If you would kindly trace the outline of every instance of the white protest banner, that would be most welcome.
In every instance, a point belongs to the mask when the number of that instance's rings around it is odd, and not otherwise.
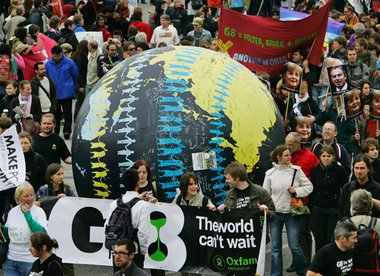
[[[102,51],[103,39],[103,33],[101,32],[76,32],[75,34],[78,41],[87,40],[88,42],[92,40],[94,40],[98,42],[98,50],[99,48],[101,52]]]
[[[24,155],[19,138],[15,124],[13,126],[0,135],[0,191],[15,187],[24,182],[26,173],[25,160]]]
[[[244,272],[254,275],[256,271],[261,272],[265,261],[265,238],[266,216],[257,210],[239,209],[227,211],[223,214],[218,211],[211,211],[206,208],[201,208],[164,203],[148,204],[142,210],[144,218],[139,221],[140,229],[147,238],[145,246],[147,250],[145,257],[144,267],[175,271],[198,272],[209,275],[223,275],[233,273]],[[56,253],[67,263],[98,265],[112,265],[112,261],[109,257],[109,252],[104,246],[104,223],[109,214],[109,206],[112,201],[107,199],[96,199],[69,197],[59,199],[52,197],[42,201],[41,206],[48,215],[48,234],[57,240],[60,246]]]

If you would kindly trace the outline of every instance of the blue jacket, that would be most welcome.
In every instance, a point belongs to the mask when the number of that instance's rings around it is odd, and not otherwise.
[[[45,196],[49,196],[49,193],[48,186],[46,183],[43,187],[42,185],[35,194],[36,200],[39,200],[40,197]],[[75,195],[72,189],[67,187],[64,187],[64,194],[67,196],[71,197],[75,197]]]
[[[207,30],[206,31],[203,27],[202,30],[202,34],[200,38],[200,40],[204,39],[208,41],[210,43],[211,43],[212,37],[211,33]],[[187,35],[189,35],[193,37],[194,37],[195,30],[190,31]],[[195,45],[195,41],[194,40],[193,45]]]
[[[74,35],[76,32],[84,32],[85,30],[81,24],[76,24],[73,31]]]
[[[53,58],[49,59],[45,65],[46,69],[46,76],[52,79],[56,85],[57,98],[58,100],[63,99],[70,99],[75,97],[75,93],[74,88],[79,75],[79,71],[74,61],[66,57],[63,53],[63,57],[61,61],[58,65],[54,62]]]

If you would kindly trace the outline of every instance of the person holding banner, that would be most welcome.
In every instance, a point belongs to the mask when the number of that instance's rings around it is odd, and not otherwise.
[[[45,212],[38,206],[34,205],[35,195],[33,187],[30,183],[26,182],[17,186],[15,193],[15,199],[18,205],[13,208],[9,213],[5,226],[2,226],[4,234],[10,242],[6,261],[3,265],[4,275],[11,275],[28,276],[35,259],[29,250],[31,234],[35,232],[46,232],[47,224],[47,220]]]
[[[63,168],[60,164],[56,163],[52,163],[47,167],[46,171],[45,180],[46,184],[38,189],[36,193],[36,199],[38,200],[44,196],[56,196],[60,198],[68,196],[75,196],[74,192],[68,185],[64,184],[63,179],[64,175]]]
[[[148,192],[148,195],[158,199],[158,201],[163,202],[165,202],[166,197],[160,185],[159,185],[155,182],[150,181],[151,175],[152,177],[152,172],[148,163],[144,160],[139,159],[133,164],[132,168],[137,170],[139,175],[139,188],[138,193],[140,194],[144,192]]]
[[[47,184],[39,188],[35,195],[36,200],[36,205],[40,206],[40,199],[45,196],[56,196],[60,198],[68,196],[71,197],[75,197],[73,190],[68,185],[64,184],[63,179],[64,174],[63,173],[63,167],[59,164],[53,163],[48,166],[46,170],[45,181]],[[74,276],[74,268],[73,264],[64,263],[62,266],[65,275],[70,276]]]
[[[271,160],[275,163],[273,168],[266,172],[263,187],[272,197],[276,210],[276,217],[274,221],[270,223],[272,243],[271,256],[271,276],[282,275],[283,268],[282,255],[282,233],[283,225],[285,224],[287,232],[288,243],[291,250],[297,275],[305,275],[308,265],[304,254],[299,243],[300,221],[300,217],[291,215],[290,210],[290,202],[293,194],[298,198],[305,197],[313,191],[313,187],[311,183],[299,166],[290,165],[291,161],[291,153],[285,145],[278,145],[270,154]]]
[[[333,122],[337,127],[337,133],[336,138],[338,143],[343,145],[346,149],[349,154],[354,153],[354,148],[352,144],[351,139],[352,135],[354,135],[356,130],[354,121],[345,119],[344,116],[343,104],[343,100],[341,95],[336,95],[333,102],[329,105],[326,99],[323,102],[323,108],[320,113],[316,117],[316,123],[322,126],[329,121]]]
[[[209,198],[199,193],[199,184],[198,186],[199,178],[195,173],[191,172],[187,172],[181,176],[179,187],[180,193],[173,199],[172,203],[175,203],[179,205],[195,206],[200,207],[206,207],[211,210],[215,210],[215,206]]]
[[[237,161],[233,161],[224,170],[226,182],[231,188],[226,194],[224,204],[219,205],[217,209],[222,212],[224,212],[226,208],[230,209],[234,208],[235,209],[246,208],[250,209],[258,207],[261,211],[267,211],[268,221],[273,221],[275,218],[275,206],[270,196],[266,190],[262,187],[256,184],[251,183],[248,178],[248,174],[244,165]]]

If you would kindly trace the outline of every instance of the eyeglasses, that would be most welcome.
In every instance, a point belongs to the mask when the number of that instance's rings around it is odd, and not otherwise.
[[[128,51],[132,51],[136,50],[136,48],[129,48]]]
[[[112,251],[112,255],[115,256],[117,255],[124,256],[130,255],[131,254],[127,252],[117,251]]]

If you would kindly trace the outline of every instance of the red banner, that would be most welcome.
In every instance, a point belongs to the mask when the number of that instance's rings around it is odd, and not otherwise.
[[[330,1],[314,14],[304,19],[295,21],[281,21],[270,18],[257,16],[249,16],[223,8],[221,13],[218,36],[219,38],[218,43],[219,49],[229,54],[231,58],[238,61],[252,71],[263,71],[267,72],[272,76],[278,75],[281,71],[288,58],[288,54],[293,50],[301,46],[306,46],[311,47],[309,54],[308,61],[312,64],[318,66],[321,58],[323,44],[326,32],[330,7]]]

